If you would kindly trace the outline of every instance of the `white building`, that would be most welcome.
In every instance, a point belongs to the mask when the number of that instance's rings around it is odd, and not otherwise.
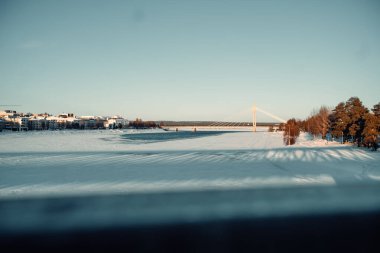
[[[20,120],[20,128],[23,130],[28,130],[29,117],[21,117]]]
[[[113,129],[116,128],[124,128],[128,126],[129,122],[128,120],[120,116],[116,115],[115,116],[108,118],[107,119],[105,126],[107,128]]]
[[[50,117],[46,117],[46,129],[53,130],[58,129],[59,127],[59,126],[58,122],[59,118],[54,116],[48,116]]]

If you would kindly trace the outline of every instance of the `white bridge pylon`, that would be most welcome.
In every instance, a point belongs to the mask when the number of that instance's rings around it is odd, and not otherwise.
[[[257,123],[256,119],[256,115],[257,111],[261,112],[270,117],[283,123],[287,123],[285,122],[287,121],[275,115],[264,110],[260,108],[259,108],[254,104],[252,108],[253,114],[253,132],[256,132]]]

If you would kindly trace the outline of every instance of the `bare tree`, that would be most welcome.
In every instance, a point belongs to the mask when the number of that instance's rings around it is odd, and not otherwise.
[[[330,118],[331,110],[326,106],[320,106],[322,107],[318,110],[313,110],[310,117],[305,121],[304,125],[305,131],[306,131],[315,137],[320,136],[324,139],[325,139],[330,127]]]
[[[299,122],[293,118],[294,119],[289,119],[285,125],[284,133],[283,136],[283,140],[285,145],[294,145],[300,133]]]

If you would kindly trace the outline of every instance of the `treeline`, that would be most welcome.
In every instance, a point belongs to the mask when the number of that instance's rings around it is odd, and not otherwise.
[[[157,122],[151,121],[144,121],[141,119],[137,118],[133,121],[129,122],[129,127],[135,128],[138,129],[155,128],[160,126],[155,123]]]
[[[284,138],[284,142],[288,144],[298,137],[297,132],[297,128],[301,131],[307,132],[316,137],[321,137],[322,139],[326,139],[328,135],[332,138],[338,139],[343,142],[349,142],[357,144],[359,146],[372,147],[375,151],[378,147],[378,137],[380,133],[380,102],[370,109],[366,108],[358,97],[352,97],[345,102],[340,103],[333,109],[323,106],[318,110],[313,111],[311,115],[307,119],[302,121],[293,119],[289,120],[285,125]]]

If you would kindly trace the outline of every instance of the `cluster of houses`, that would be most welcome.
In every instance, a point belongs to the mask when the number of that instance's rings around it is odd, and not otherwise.
[[[58,114],[60,115],[55,116],[45,113],[41,114],[21,113],[11,110],[7,110],[3,111],[0,111],[0,131],[5,130],[19,131],[36,130],[46,130],[69,129],[107,129],[126,128],[129,124],[128,120],[120,116],[107,117],[93,116],[76,116],[72,113]]]

